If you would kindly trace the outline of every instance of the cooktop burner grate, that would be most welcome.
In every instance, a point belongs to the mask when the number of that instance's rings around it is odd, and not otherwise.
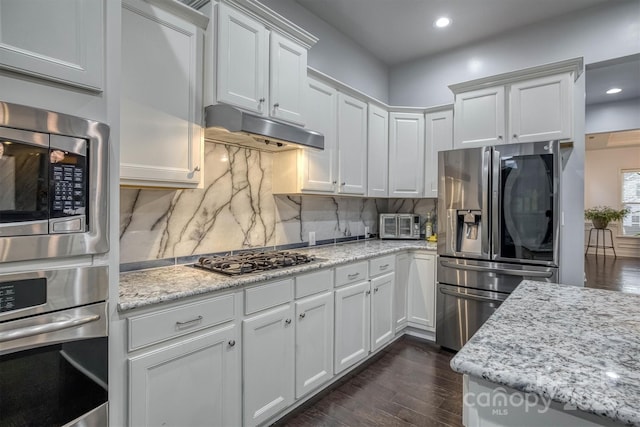
[[[251,252],[232,255],[219,255],[200,257],[198,261],[194,265],[194,267],[228,275],[233,276],[277,269],[289,267],[312,262],[316,260],[315,256],[289,251],[275,251],[271,252]]]

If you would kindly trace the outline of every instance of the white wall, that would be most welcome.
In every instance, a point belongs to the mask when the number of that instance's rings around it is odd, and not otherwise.
[[[638,19],[640,15],[640,1],[636,0],[608,2],[604,6],[587,9],[581,12],[547,21],[543,24],[534,25],[462,48],[392,67],[390,71],[390,105],[428,106],[451,103],[454,98],[447,85],[575,57],[582,56],[587,64],[640,52],[640,25]]]
[[[636,98],[617,102],[610,102],[586,105],[586,117],[585,134],[598,133],[618,131],[640,129],[640,98]]]
[[[347,37],[337,29],[298,4],[293,0],[259,0],[265,5],[319,38],[318,43],[310,49],[308,56],[308,62],[310,66],[385,103],[389,102],[389,70],[387,66],[351,39]]]
[[[599,205],[606,205],[616,208],[621,208],[620,181],[620,170],[625,169],[629,169],[640,168],[640,147],[636,147],[604,149],[586,151],[585,156],[585,207],[593,207]]]

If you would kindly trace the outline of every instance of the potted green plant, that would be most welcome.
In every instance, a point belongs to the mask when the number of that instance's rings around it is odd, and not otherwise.
[[[597,206],[585,210],[585,218],[592,221],[593,227],[597,229],[602,229],[606,228],[611,221],[618,221],[624,218],[629,212],[628,208],[617,210],[612,208],[608,206]]]

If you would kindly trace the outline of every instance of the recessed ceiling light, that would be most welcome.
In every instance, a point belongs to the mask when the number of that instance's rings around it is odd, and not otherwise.
[[[621,92],[623,90],[619,88],[612,88],[608,90],[607,89],[606,94],[616,94]]]
[[[435,26],[439,28],[443,28],[449,26],[451,22],[451,21],[449,18],[445,17],[439,17],[434,23]]]

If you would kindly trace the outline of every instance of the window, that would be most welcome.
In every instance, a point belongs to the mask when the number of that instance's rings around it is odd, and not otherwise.
[[[627,208],[631,211],[622,221],[623,230],[622,231],[623,235],[632,236],[640,236],[640,169],[635,169],[631,170],[622,170],[622,206]]]

